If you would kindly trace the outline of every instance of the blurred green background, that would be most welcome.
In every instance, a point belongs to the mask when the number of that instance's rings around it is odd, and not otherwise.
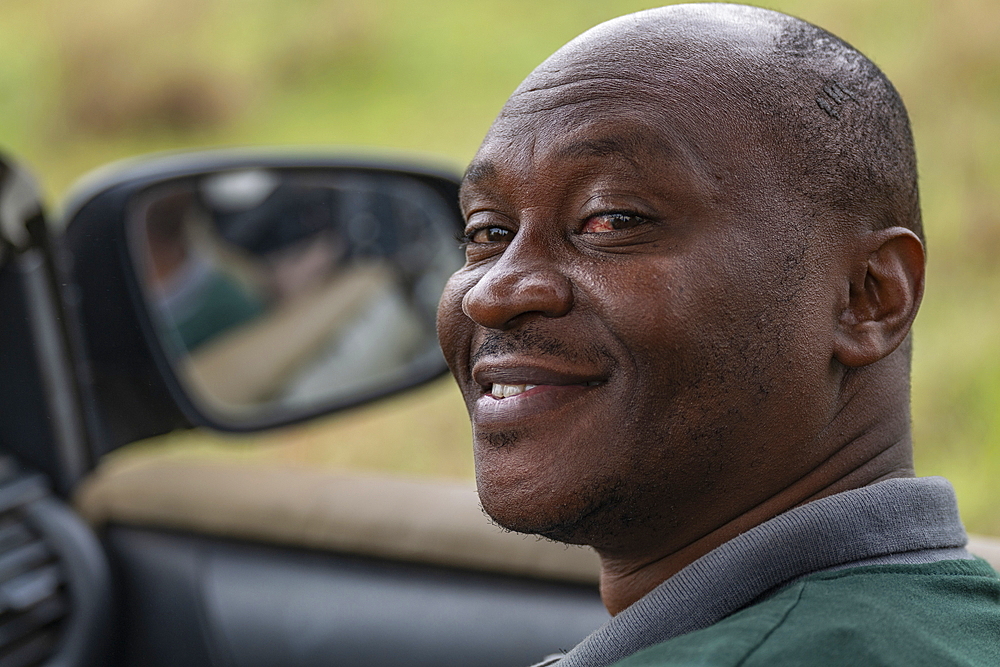
[[[103,163],[144,152],[215,145],[286,144],[379,147],[425,152],[451,159],[458,170],[467,162],[508,94],[533,67],[571,37],[602,20],[655,5],[646,2],[595,0],[427,0],[418,3],[399,0],[103,0],[87,3],[59,0],[0,0],[0,144],[35,168],[54,203],[76,177]],[[1000,536],[1000,134],[1000,3],[995,0],[791,0],[766,5],[820,24],[866,52],[893,79],[910,108],[921,165],[921,183],[929,248],[928,288],[916,331],[913,403],[918,473],[946,475],[955,483],[968,528]],[[242,438],[198,432],[173,435],[133,446],[123,456],[167,455],[225,457],[266,463],[384,469],[410,474],[472,477],[468,427],[456,391],[445,381],[364,409],[279,432]]]

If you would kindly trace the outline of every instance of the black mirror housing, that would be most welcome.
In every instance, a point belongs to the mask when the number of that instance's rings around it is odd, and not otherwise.
[[[254,404],[240,412],[218,410],[201,398],[178,360],[178,352],[165,343],[163,316],[153,305],[137,245],[134,223],[136,200],[166,184],[191,182],[214,175],[263,170],[273,173],[339,178],[343,175],[379,179],[402,179],[435,194],[442,204],[450,237],[462,229],[457,197],[460,178],[446,170],[390,160],[353,159],[335,155],[226,150],[164,156],[131,163],[93,179],[72,198],[63,217],[64,231],[56,247],[63,273],[63,297],[79,320],[74,328],[88,364],[90,400],[85,401],[92,433],[94,458],[130,442],[181,428],[200,426],[232,431],[251,431],[280,426],[374,400],[430,380],[447,371],[438,353],[374,383],[316,401],[267,410]],[[402,260],[387,255],[379,261],[397,267]],[[456,243],[448,250],[461,258]]]

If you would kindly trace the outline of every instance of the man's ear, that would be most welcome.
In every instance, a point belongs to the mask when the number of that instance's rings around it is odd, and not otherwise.
[[[857,261],[849,278],[849,294],[846,306],[840,313],[834,344],[834,358],[849,367],[861,367],[875,362],[887,356],[897,348],[905,338],[916,315],[923,294],[925,257],[923,245],[913,231],[900,227],[894,227],[865,234]]]

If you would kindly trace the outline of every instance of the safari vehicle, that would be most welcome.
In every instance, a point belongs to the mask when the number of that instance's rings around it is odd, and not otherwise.
[[[168,156],[116,165],[84,180],[56,220],[46,220],[30,174],[9,160],[0,167],[3,248],[0,293],[0,666],[49,665],[317,666],[322,665],[526,665],[574,644],[608,618],[596,591],[596,559],[590,552],[502,532],[483,516],[472,486],[311,470],[190,463],[95,470],[104,455],[136,440],[196,425],[238,433],[268,429],[371,402],[440,377],[446,370],[433,333],[436,303],[445,279],[463,260],[454,236],[461,229],[455,174],[425,166],[328,154],[230,151]]]

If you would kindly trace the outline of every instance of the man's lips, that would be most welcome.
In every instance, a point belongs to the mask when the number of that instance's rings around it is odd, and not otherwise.
[[[511,426],[541,413],[560,408],[576,400],[606,381],[606,376],[601,372],[590,370],[559,368],[553,363],[539,363],[522,359],[493,360],[476,362],[472,372],[472,378],[481,392],[473,407],[472,416],[477,428]]]
[[[472,369],[472,379],[480,388],[482,392],[500,398],[505,394],[514,395],[523,393],[542,386],[595,386],[606,381],[606,375],[599,371],[559,368],[550,363],[539,363],[521,359],[484,360],[477,362]],[[513,392],[507,388],[516,388]]]
[[[487,394],[496,399],[503,399],[528,393],[536,390],[543,391],[550,387],[559,386],[596,386],[601,383],[598,381],[591,381],[581,385],[539,385],[526,383],[524,384],[513,384],[493,383]]]

